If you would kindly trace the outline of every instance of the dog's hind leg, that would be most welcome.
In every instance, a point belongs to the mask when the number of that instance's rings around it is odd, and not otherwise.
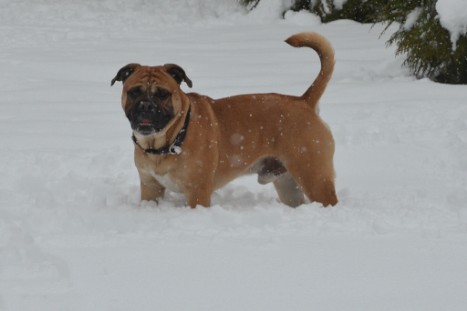
[[[323,160],[313,159],[305,167],[291,164],[287,168],[296,181],[301,187],[306,196],[313,202],[318,202],[323,204],[323,206],[336,205],[338,202],[334,184],[334,172],[331,163],[327,168]],[[324,163],[320,166],[316,165],[316,163]]]
[[[276,190],[278,194],[280,200],[285,204],[292,207],[296,207],[304,203],[304,195],[300,187],[290,174],[288,172],[279,176],[275,179],[273,183]]]

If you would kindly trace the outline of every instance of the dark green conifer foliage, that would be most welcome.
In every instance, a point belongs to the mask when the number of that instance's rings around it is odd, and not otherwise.
[[[384,4],[390,0],[347,0],[341,9],[336,8],[332,0],[315,1],[305,0],[296,0],[291,9],[296,11],[306,9],[320,16],[324,23],[340,19],[349,19],[364,23],[369,23],[379,21],[380,15],[380,11]]]
[[[405,64],[417,78],[427,77],[432,80],[438,82],[456,84],[467,84],[467,36],[461,36],[455,45],[455,50],[450,38],[450,32],[441,26],[436,9],[436,0],[415,0],[407,1],[398,0],[388,2],[383,14],[383,19],[388,22],[388,26],[394,22],[400,23],[399,29],[390,37],[388,44],[397,44],[396,54],[406,55]],[[419,10],[419,14],[412,25],[406,25],[407,19],[410,13]]]

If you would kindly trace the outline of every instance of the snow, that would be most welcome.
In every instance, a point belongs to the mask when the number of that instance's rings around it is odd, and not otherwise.
[[[259,1],[256,6],[254,10],[250,13],[250,17],[255,20],[276,20],[282,17],[283,12],[287,10],[292,6],[293,2],[292,0],[270,0],[266,1]]]
[[[456,44],[459,37],[467,35],[467,4],[465,0],[438,0],[436,3],[436,9],[438,13],[439,19],[442,26],[449,31],[451,40],[453,46],[453,50],[456,50]]]
[[[343,7],[347,1],[348,0],[333,0],[333,4],[337,10],[342,10],[343,8]]]
[[[321,20],[320,17],[305,10],[296,11],[288,10],[284,15],[284,19],[288,22],[292,24],[307,26],[314,27],[312,26],[317,26],[321,24]]]
[[[391,28],[379,39],[383,25],[363,25],[344,20],[322,25],[314,19],[306,24],[303,13],[280,20],[273,4],[261,18],[246,15],[242,8],[229,0],[91,1],[1,0],[0,35],[2,39],[0,89],[0,310],[16,311],[41,310],[315,310],[464,310],[467,303],[467,148],[467,88],[412,79],[401,66],[403,59],[394,57],[394,47],[387,48],[385,42],[395,28]],[[120,86],[108,86],[118,69],[130,62],[149,64],[176,63],[182,66],[194,83],[193,91],[216,97],[251,92],[303,93],[318,71],[318,57],[309,49],[293,49],[282,41],[294,32],[314,30],[328,37],[336,51],[336,71],[321,101],[321,114],[332,129],[336,142],[337,189],[340,203],[331,209],[312,203],[294,209],[278,204],[272,185],[260,186],[254,176],[239,179],[214,194],[212,208],[187,209],[183,196],[169,192],[160,205],[139,201],[139,183],[132,156],[131,129],[120,106]]]
[[[415,24],[423,10],[422,9],[421,7],[417,7],[409,13],[402,27],[405,30],[410,30]]]

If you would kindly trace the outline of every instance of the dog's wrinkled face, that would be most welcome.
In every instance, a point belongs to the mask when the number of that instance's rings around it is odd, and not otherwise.
[[[116,76],[112,81],[112,85],[117,81],[122,81],[123,85],[122,98],[122,106],[133,130],[141,135],[149,135],[160,132],[167,127],[174,118],[182,109],[180,85],[182,81],[186,82],[188,86],[192,87],[192,82],[186,75],[183,69],[177,65],[171,64],[154,67],[142,66],[138,64],[129,64],[120,69]]]
[[[156,86],[134,85],[127,92],[127,98],[125,106],[125,113],[130,122],[132,129],[137,132],[143,135],[149,135],[160,131],[167,126],[174,116],[174,109],[171,98],[171,92],[163,87]]]

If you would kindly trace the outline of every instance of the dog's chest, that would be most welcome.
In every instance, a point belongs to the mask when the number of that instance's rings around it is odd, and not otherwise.
[[[179,186],[170,178],[169,174],[161,175],[155,174],[157,173],[152,172],[151,175],[165,188],[173,192],[177,192],[180,193],[181,191]]]

